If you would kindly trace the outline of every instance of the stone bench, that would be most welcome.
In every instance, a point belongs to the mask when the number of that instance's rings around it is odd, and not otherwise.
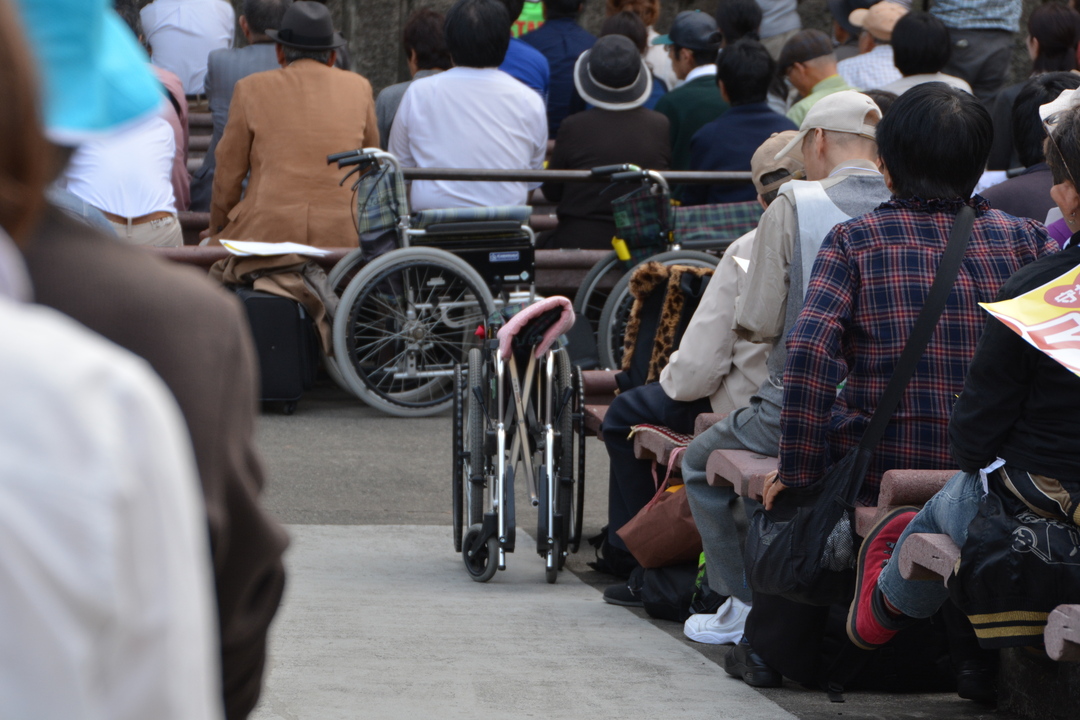
[[[955,470],[925,470],[895,469],[884,472],[879,490],[877,507],[860,507],[856,509],[856,533],[863,538],[882,515],[894,508],[904,506],[922,506],[939,491],[956,472]]]
[[[708,484],[721,486],[725,485],[732,486],[739,496],[761,502],[765,477],[777,468],[779,459],[746,450],[721,449],[715,451],[709,456],[706,467],[706,476]]]
[[[949,536],[944,534],[912,533],[901,546],[899,553],[900,570],[902,577],[911,580],[933,580],[942,582],[946,587],[960,556],[960,550]]]
[[[608,407],[615,396],[617,387],[615,379],[616,371],[594,370],[584,370],[582,374],[583,387],[585,398],[585,425],[587,434],[595,436],[602,440],[601,427]]]
[[[1060,605],[1054,611],[1050,613],[1044,633],[1046,651],[1051,659],[1063,662],[1080,662],[1080,605]]]

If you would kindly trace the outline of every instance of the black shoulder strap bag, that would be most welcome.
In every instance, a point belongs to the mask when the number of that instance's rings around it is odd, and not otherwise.
[[[822,606],[850,600],[853,591],[856,550],[854,527],[854,506],[863,484],[870,461],[932,335],[949,296],[970,239],[975,217],[974,209],[966,204],[958,213],[933,283],[888,385],[861,441],[816,484],[806,489],[790,488],[780,495],[772,511],[757,510],[750,523],[744,557],[748,582],[755,592],[781,596],[796,602]]]

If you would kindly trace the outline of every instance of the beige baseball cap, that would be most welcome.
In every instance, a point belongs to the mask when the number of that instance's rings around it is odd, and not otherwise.
[[[799,132],[790,130],[771,135],[754,153],[751,160],[751,167],[752,179],[758,194],[763,195],[791,179],[801,177],[804,171],[804,167],[800,148],[796,148],[777,160],[777,155]],[[761,177],[780,170],[787,170],[790,176],[771,183],[767,186],[762,185]]]
[[[850,13],[848,19],[851,24],[868,32],[875,38],[885,42],[889,42],[894,28],[898,20],[908,13],[908,7],[892,2],[884,1],[875,4],[869,8],[859,8]]]
[[[880,110],[874,101],[866,95],[852,90],[847,90],[830,94],[817,101],[806,114],[798,132],[790,141],[774,158],[778,160],[800,147],[804,138],[811,130],[818,129],[854,134],[871,139],[876,139],[875,126],[866,123],[867,116],[873,114],[879,121],[881,117]]]

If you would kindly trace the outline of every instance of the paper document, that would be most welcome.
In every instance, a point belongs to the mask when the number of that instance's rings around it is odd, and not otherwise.
[[[994,303],[979,303],[982,307],[1024,338],[1028,342],[1076,374],[1080,376],[1080,265],[1040,287],[1012,299]]]
[[[268,242],[224,240],[219,241],[223,247],[232,254],[238,256],[261,256],[265,257],[292,254],[315,256],[324,256],[330,254],[329,250],[312,246],[289,242],[274,243]]]

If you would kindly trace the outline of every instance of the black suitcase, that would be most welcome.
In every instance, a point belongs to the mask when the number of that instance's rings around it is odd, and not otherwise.
[[[235,291],[245,307],[259,360],[261,383],[261,401],[266,402],[281,402],[286,414],[291,414],[303,393],[311,388],[315,381],[318,363],[318,343],[313,320],[301,304],[291,299],[255,290],[249,287],[236,287]]]

